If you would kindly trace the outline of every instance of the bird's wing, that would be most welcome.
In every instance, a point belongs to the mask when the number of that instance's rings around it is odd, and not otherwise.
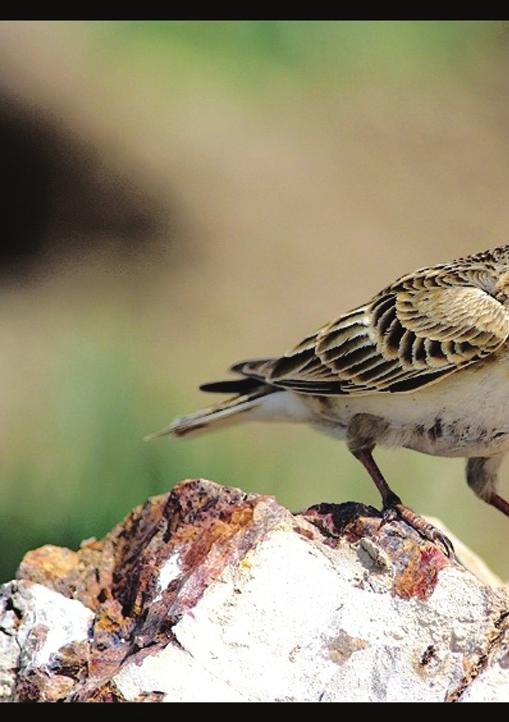
[[[370,304],[360,307],[324,326],[282,357],[254,365],[245,364],[240,370],[247,375],[253,375],[277,386],[311,394],[364,394],[384,392],[406,392],[424,387],[468,365],[481,361],[501,347],[509,336],[509,313],[504,305],[482,288],[464,284],[466,279],[447,276],[445,283],[443,274],[428,274],[425,279],[415,275],[404,278],[374,298]]]

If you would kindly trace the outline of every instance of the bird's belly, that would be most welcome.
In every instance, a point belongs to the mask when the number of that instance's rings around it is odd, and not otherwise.
[[[378,394],[353,397],[324,397],[315,400],[315,410],[321,417],[325,426],[329,423],[337,428],[337,436],[345,436],[350,421],[357,413],[370,414],[387,422],[387,430],[378,441],[381,445],[410,448],[428,454],[455,457],[491,456],[509,450],[509,363],[505,361],[459,372],[446,379],[412,394]]]
[[[402,446],[431,455],[451,457],[484,457],[496,455],[505,451],[509,448],[509,428],[501,429],[497,426],[485,425],[462,421],[457,419],[450,420],[437,417],[431,426],[420,425],[404,430],[402,434]],[[393,429],[392,433],[397,438],[399,429]],[[389,445],[394,445],[393,441],[389,438]]]

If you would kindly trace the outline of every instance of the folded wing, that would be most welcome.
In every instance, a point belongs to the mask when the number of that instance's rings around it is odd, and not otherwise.
[[[281,358],[235,367],[243,374],[256,377],[276,386],[304,393],[332,395],[337,393],[354,395],[384,392],[399,393],[423,388],[458,370],[487,358],[503,345],[509,336],[509,314],[505,306],[483,288],[472,286],[462,277],[429,272],[422,276],[406,277],[376,296],[371,303],[360,307],[321,328]]]

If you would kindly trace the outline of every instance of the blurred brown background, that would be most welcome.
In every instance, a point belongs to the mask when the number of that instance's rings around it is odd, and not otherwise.
[[[83,537],[102,535],[137,503],[186,477],[202,476],[274,495],[294,509],[323,500],[379,502],[372,484],[342,446],[303,427],[251,425],[189,442],[142,442],[143,435],[210,400],[195,389],[200,382],[221,378],[231,361],[283,352],[316,326],[361,302],[405,271],[509,241],[509,26],[499,22],[454,22],[4,23],[0,23],[0,131],[4,176],[2,199],[3,243],[1,253],[2,400],[0,506],[0,578],[9,578],[25,550],[43,542],[76,546]],[[463,462],[381,450],[377,455],[392,484],[410,506],[441,518],[505,577],[509,576],[509,521],[477,500],[463,481]]]

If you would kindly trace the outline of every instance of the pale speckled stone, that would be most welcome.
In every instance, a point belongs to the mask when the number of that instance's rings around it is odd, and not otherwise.
[[[505,638],[500,639],[493,653],[486,666],[468,686],[459,699],[460,702],[509,702],[509,632],[506,632]]]
[[[17,635],[18,641],[25,654],[32,644],[32,632],[36,625],[45,632],[41,635],[42,643],[37,640],[30,654],[30,665],[37,667],[47,664],[51,656],[61,648],[70,643],[87,639],[88,631],[94,615],[91,610],[87,609],[80,601],[69,599],[54,591],[39,584],[29,584],[20,581],[14,600],[16,605],[24,604],[21,608],[24,612],[23,623],[20,627]]]
[[[109,680],[113,693],[127,700],[158,698],[172,701],[439,701],[457,697],[461,701],[509,700],[509,644],[496,629],[509,605],[505,592],[482,583],[466,569],[450,564],[438,572],[437,584],[426,599],[398,597],[393,588],[393,561],[371,540],[352,543],[343,538],[336,549],[323,543],[319,535],[296,533],[294,520],[288,515],[261,537],[257,544],[211,577],[201,597],[183,610],[172,627],[168,645],[148,647],[140,654],[126,659]],[[67,644],[86,640],[93,615],[84,605],[38,584],[21,581],[7,584],[0,599],[0,692],[6,700],[12,693],[17,668],[46,670],[52,655]],[[165,587],[182,573],[178,550],[161,564],[153,605],[160,604]]]
[[[0,590],[0,700],[10,698],[18,670],[25,670],[29,668],[44,668],[52,655],[62,647],[72,642],[86,640],[93,615],[81,602],[69,599],[58,593],[39,584],[23,581],[6,583]],[[16,609],[16,614],[10,609],[5,610],[5,599]]]
[[[273,533],[236,568],[226,570],[219,580],[207,590],[202,601],[172,629],[180,644],[207,670],[215,670],[228,685],[250,700],[441,701],[462,680],[465,658],[481,646],[490,624],[489,612],[493,605],[493,591],[481,586],[468,572],[458,569],[444,569],[434,594],[426,602],[401,599],[389,593],[374,593],[367,582],[359,583],[361,568],[357,552],[345,543],[338,555],[284,530]],[[433,665],[422,667],[420,661],[430,644],[434,647]],[[462,620],[463,638],[452,637],[458,618]]]
[[[136,700],[146,694],[157,692],[164,694],[161,701],[218,702],[248,701],[247,699],[233,689],[219,677],[215,676],[213,672],[205,669],[186,651],[170,643],[167,647],[146,658],[140,663],[135,660],[129,661],[113,679],[114,686],[126,700]]]

